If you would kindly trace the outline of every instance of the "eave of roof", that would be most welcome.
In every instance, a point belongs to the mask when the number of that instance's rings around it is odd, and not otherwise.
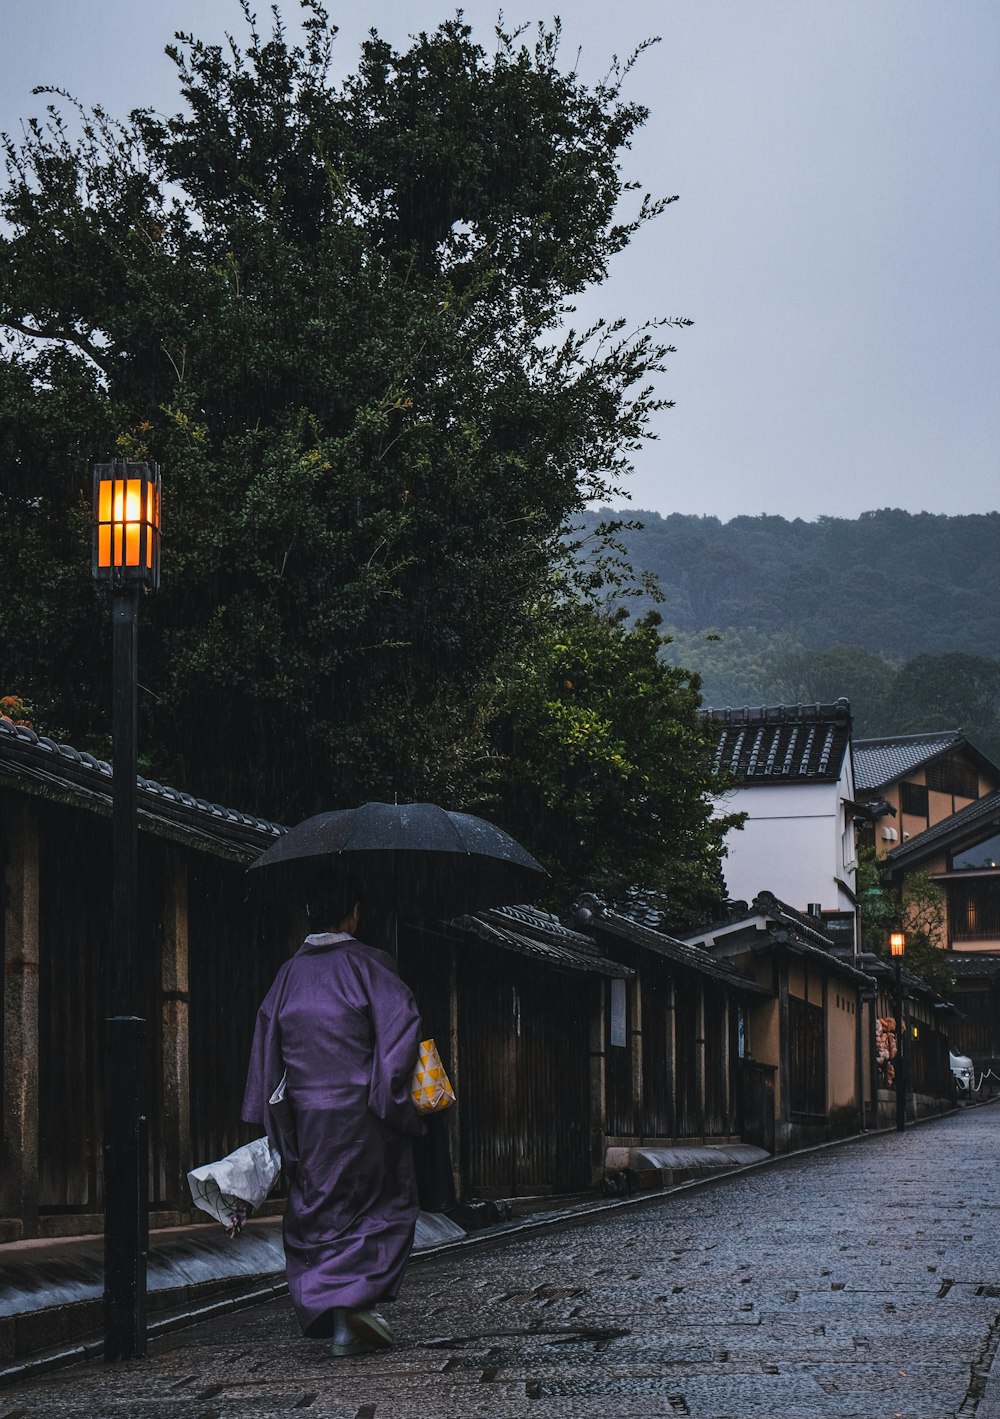
[[[955,978],[956,982],[987,979],[993,981],[1000,977],[1000,952],[970,951],[956,951],[948,951],[945,960]]]
[[[842,699],[833,704],[729,708],[704,708],[698,712],[703,719],[713,721],[720,727],[711,764],[715,772],[727,774],[740,785],[757,787],[797,783],[836,783],[841,775],[850,740],[851,719],[849,702]]]
[[[981,772],[1000,778],[1000,767],[974,746],[960,729],[915,734],[854,740],[852,748],[856,789],[868,792],[884,788],[920,768],[926,767],[942,758],[951,756],[959,749],[966,753]]]
[[[525,908],[507,909],[499,908],[458,918],[451,924],[454,928],[468,932],[486,943],[533,959],[555,969],[629,980],[636,974],[631,968],[610,960],[599,952],[592,941],[558,925],[558,929],[550,930],[542,913],[538,922],[524,921],[530,910]]]
[[[217,804],[137,775],[137,817],[140,830],[246,865],[257,858],[262,850],[288,830],[282,825]],[[112,814],[113,768],[108,762],[0,719],[0,783],[37,797],[74,806],[107,818]]]
[[[913,837],[886,855],[881,864],[883,872],[891,876],[897,869],[909,866],[939,851],[944,847],[956,844],[967,838],[973,838],[989,827],[1000,826],[1000,788]]]
[[[920,977],[903,965],[901,969],[901,981],[910,994],[921,996],[934,1002],[947,1003],[943,997]],[[883,960],[877,960],[865,965],[869,977],[886,981],[895,980],[895,965]]]
[[[803,939],[792,930],[779,928],[766,933],[766,939],[754,945],[752,949],[757,952],[775,948],[784,949],[799,957],[821,963],[835,974],[851,980],[860,988],[872,985],[871,975],[819,946]]]
[[[715,959],[704,950],[634,922],[628,918],[606,909],[593,918],[592,927],[597,932],[603,931],[616,938],[649,951],[678,965],[695,971],[740,990],[756,994],[770,994],[770,991],[733,966]]]
[[[836,943],[817,923],[817,919],[794,909],[767,891],[761,891],[754,899],[752,903],[740,902],[729,903],[733,910],[728,915],[683,938],[687,942],[704,940],[711,936],[722,935],[745,927],[748,922],[763,919],[779,920],[793,923],[798,931],[824,949],[830,950]]]
[[[871,984],[870,975],[831,952],[835,942],[804,914],[797,911],[765,891],[757,896],[744,914],[717,923],[698,934],[692,933],[688,940],[714,941],[729,935],[752,929],[758,932],[758,937],[749,943],[754,954],[782,947],[799,956],[822,961],[832,971],[859,984]],[[711,951],[712,944],[704,948]]]

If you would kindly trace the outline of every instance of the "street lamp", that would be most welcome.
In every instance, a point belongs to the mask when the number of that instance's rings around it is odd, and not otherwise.
[[[896,1100],[896,1131],[903,1131],[905,1127],[905,1111],[906,1107],[905,1078],[906,1055],[904,1054],[903,1031],[903,1018],[902,962],[905,951],[906,941],[905,934],[900,931],[892,931],[889,937],[890,949],[893,960],[895,985],[895,1015],[896,1059],[895,1078]]]
[[[158,587],[160,558],[160,472],[156,464],[117,461],[93,467],[93,576],[111,588],[113,640],[112,736],[113,740],[112,837],[113,870],[112,919],[105,1042],[104,1101],[104,1222],[105,1227],[104,1350],[106,1360],[135,1358],[146,1354],[146,1262],[148,1246],[148,1155],[144,1056],[146,1022],[135,1011],[137,836],[137,618],[139,589]]]

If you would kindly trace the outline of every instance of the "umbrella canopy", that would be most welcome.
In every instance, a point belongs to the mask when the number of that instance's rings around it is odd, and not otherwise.
[[[400,915],[440,917],[454,916],[486,907],[529,900],[537,894],[545,874],[539,863],[504,830],[475,815],[449,811],[431,803],[393,804],[374,802],[356,808],[323,812],[299,823],[261,855],[250,870],[287,864],[326,869],[358,883],[369,905],[381,904]]]

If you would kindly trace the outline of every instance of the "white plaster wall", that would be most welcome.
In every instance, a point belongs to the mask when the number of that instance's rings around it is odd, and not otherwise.
[[[851,896],[838,884],[838,879],[854,886],[853,832],[848,831],[845,854],[843,797],[846,783],[838,783],[753,786],[732,790],[717,805],[717,812],[744,812],[749,815],[743,829],[731,831],[725,840],[729,852],[723,864],[728,893],[732,899],[751,901],[762,890],[769,891],[793,907],[802,911],[811,903],[819,903],[824,910],[852,910]]]

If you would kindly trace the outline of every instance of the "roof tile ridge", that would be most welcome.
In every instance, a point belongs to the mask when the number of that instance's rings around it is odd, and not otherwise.
[[[925,731],[916,734],[904,735],[890,735],[862,738],[854,738],[853,743],[855,748],[881,744],[915,743],[965,737],[964,731],[960,728],[951,730]]]

